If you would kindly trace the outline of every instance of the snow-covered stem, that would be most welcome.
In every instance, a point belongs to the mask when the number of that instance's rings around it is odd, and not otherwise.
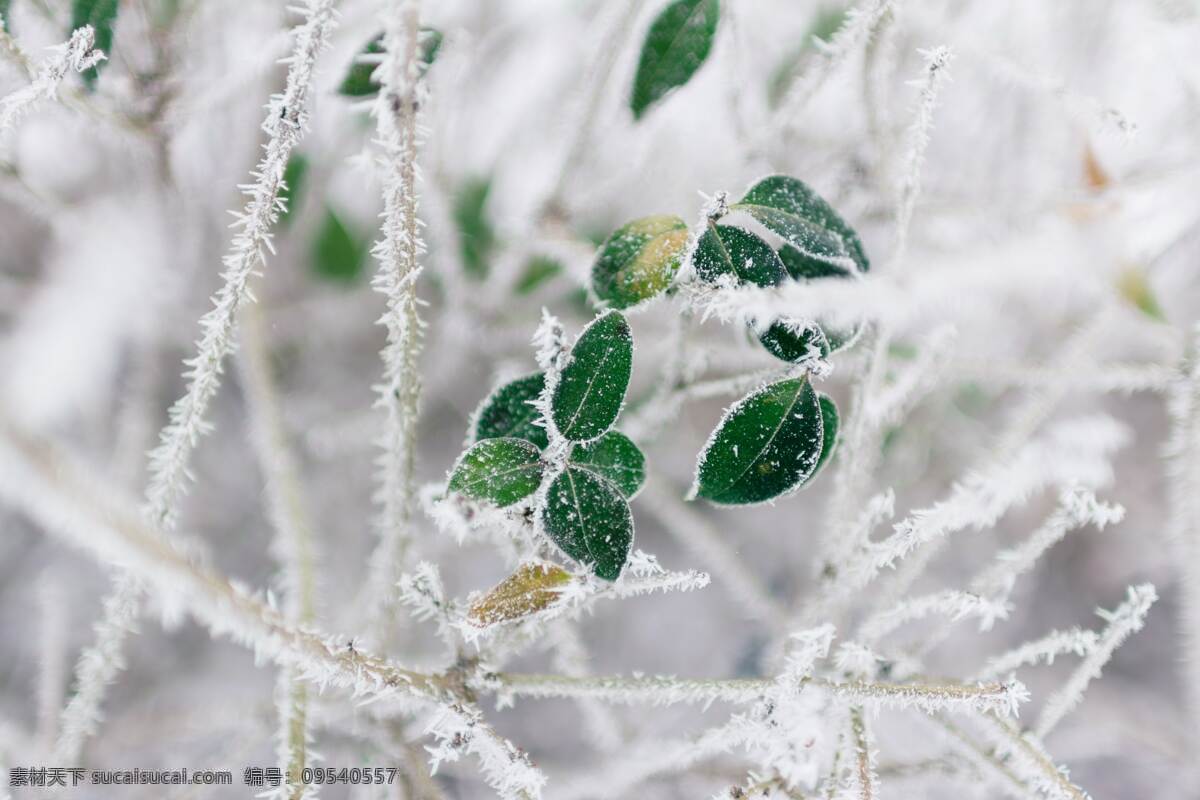
[[[858,787],[858,800],[874,800],[878,794],[878,777],[876,773],[876,752],[861,708],[851,709],[850,720],[853,746],[856,762],[855,776]]]
[[[1000,461],[979,472],[969,474],[955,486],[948,497],[932,506],[911,512],[909,516],[895,525],[892,535],[877,542],[865,541],[838,571],[838,581],[832,589],[838,596],[845,597],[866,586],[884,570],[891,568],[917,550],[961,530],[981,530],[992,525],[1012,507],[1022,502],[1032,493],[1046,487],[1076,481],[1092,485],[1102,484],[1110,477],[1107,456],[1127,439],[1127,432],[1108,417],[1086,417],[1054,427],[1044,436],[1030,443],[1012,458]]]
[[[177,501],[187,487],[190,456],[199,439],[212,425],[205,419],[209,405],[219,388],[224,358],[232,351],[239,308],[254,299],[249,286],[250,278],[264,266],[267,251],[273,251],[271,229],[282,207],[279,195],[288,158],[307,128],[309,97],[317,58],[326,47],[335,16],[334,0],[306,0],[303,23],[295,30],[293,51],[287,60],[288,70],[284,93],[272,96],[262,128],[269,138],[263,147],[264,155],[251,175],[255,181],[240,188],[249,199],[235,221],[237,231],[224,261],[223,284],[212,299],[213,307],[200,321],[201,332],[196,354],[186,360],[187,392],[170,408],[168,425],[163,429],[159,446],[152,452],[150,462],[151,479],[147,491],[147,513],[156,527],[173,528],[177,514]]]
[[[630,677],[618,676],[574,677],[546,674],[497,673],[487,677],[487,685],[503,694],[540,698],[593,698],[616,704],[671,705],[681,703],[710,703],[716,701],[744,704],[757,701],[766,692],[775,690],[781,684],[775,679],[690,679],[667,676]],[[799,685],[823,694],[869,707],[892,708],[914,708],[928,712],[943,709],[992,710],[1010,715],[1027,696],[1024,686],[1014,681],[972,684],[944,683],[890,683],[870,681],[836,681],[816,676],[800,679]]]
[[[630,796],[630,790],[650,777],[664,773],[681,771],[741,745],[749,733],[740,716],[725,724],[711,728],[693,737],[665,741],[659,738],[638,743],[626,753],[613,759],[594,770],[573,776],[568,780],[556,784],[555,797],[561,800],[593,800],[597,798],[625,798]]]
[[[1079,656],[1087,656],[1095,650],[1100,637],[1093,631],[1080,629],[1076,627],[1063,631],[1056,630],[1036,640],[1031,641],[991,658],[983,668],[974,676],[974,680],[993,680],[1001,676],[1010,674],[1019,667],[1041,663],[1053,664],[1057,656],[1067,654]]]
[[[66,614],[67,608],[61,585],[46,575],[39,587],[37,714],[37,737],[40,747],[48,749],[57,737],[59,716],[66,683],[66,659],[67,651],[66,630],[68,622]]]
[[[56,447],[15,431],[7,422],[0,421],[0,495],[11,505],[21,509],[51,533],[92,555],[101,563],[118,567],[143,581],[147,588],[166,602],[180,602],[215,635],[223,635],[284,666],[295,666],[303,679],[319,686],[339,686],[363,695],[397,695],[436,699],[446,696],[443,681],[433,676],[404,669],[360,650],[347,650],[345,636],[334,636],[293,625],[275,608],[203,566],[198,566],[177,551],[160,531],[150,526],[121,489],[101,481]]]
[[[1185,655],[1181,668],[1184,678],[1183,683],[1196,728],[1200,731],[1200,324],[1193,329],[1192,350],[1187,360],[1179,369],[1168,396],[1168,405],[1172,422],[1172,432],[1166,448],[1168,483],[1169,515],[1167,529],[1168,539],[1182,568],[1180,613]]]
[[[794,124],[806,107],[808,102],[842,64],[862,50],[881,19],[887,14],[894,13],[898,4],[897,0],[866,0],[847,13],[844,23],[828,42],[821,44],[819,62],[807,67],[807,72],[796,81],[781,104],[781,113],[785,119]]]
[[[937,593],[909,598],[869,618],[860,628],[860,635],[866,642],[874,642],[905,624],[936,614],[944,615],[952,621],[958,621],[970,617],[978,617],[980,630],[989,630],[997,620],[1006,619],[1010,609],[1008,603],[1001,599],[995,599],[974,593],[954,590],[947,590]]]
[[[315,616],[315,567],[313,534],[309,516],[304,504],[298,464],[283,424],[281,402],[272,370],[264,328],[264,313],[258,304],[243,307],[241,324],[242,346],[239,363],[245,388],[252,445],[264,479],[267,508],[274,532],[272,547],[281,567],[285,615],[290,622],[302,626],[311,625]],[[308,793],[299,777],[307,763],[309,732],[306,720],[307,688],[290,667],[281,671],[277,692],[280,723],[279,747],[281,768],[286,776],[294,776],[288,785],[287,797],[298,800]]]
[[[1051,515],[1031,536],[1015,547],[1000,552],[991,566],[973,579],[970,590],[982,595],[1007,595],[1019,577],[1028,572],[1045,553],[1072,531],[1091,524],[1101,531],[1108,525],[1120,522],[1124,515],[1123,507],[1099,502],[1091,491],[1078,487],[1069,487],[1060,493],[1059,506]]]
[[[382,86],[372,110],[376,123],[376,144],[382,150],[377,162],[383,188],[382,233],[373,250],[379,266],[372,286],[386,298],[386,309],[380,321],[388,333],[382,357],[384,367],[376,404],[387,413],[380,446],[377,500],[381,508],[378,523],[380,540],[371,562],[372,573],[367,605],[379,625],[383,624],[396,598],[396,583],[405,565],[411,541],[415,489],[413,477],[421,381],[418,365],[423,327],[415,288],[425,247],[420,230],[417,183],[420,175],[417,160],[420,142],[419,113],[426,100],[424,84],[420,79],[418,41],[420,20],[418,0],[396,0],[385,5],[384,59],[375,72]]]
[[[479,709],[457,703],[439,705],[425,731],[434,736],[438,742],[437,746],[428,748],[434,773],[442,762],[455,761],[466,751],[479,759],[485,779],[503,800],[533,800],[540,797],[546,778],[525,753],[484,724]]]
[[[710,522],[679,499],[677,493],[664,489],[656,478],[650,478],[642,494],[645,501],[641,507],[656,517],[667,531],[685,548],[696,555],[717,577],[719,583],[751,618],[762,620],[775,629],[782,629],[787,622],[786,609],[769,592],[759,577],[748,567],[729,542],[729,538],[718,532]]]
[[[1029,732],[1023,732],[1011,721],[994,714],[985,713],[979,716],[984,733],[992,743],[996,753],[1019,781],[1032,787],[1050,800],[1089,800],[1089,796],[1070,780],[1069,773],[1066,769],[1057,765],[1047,753],[1039,738]]]
[[[83,26],[73,32],[68,40],[50,49],[53,53],[39,64],[30,83],[0,99],[0,134],[13,129],[18,121],[35,107],[42,100],[57,98],[60,85],[72,71],[83,72],[106,58],[104,53],[94,48],[95,35],[91,26]],[[16,48],[9,35],[4,33],[0,45],[6,52],[19,54],[20,50]],[[26,67],[22,59],[18,57],[17,61]]]
[[[1150,583],[1129,587],[1126,601],[1113,611],[1097,610],[1097,614],[1108,623],[1093,649],[1089,652],[1060,689],[1047,699],[1035,729],[1038,739],[1044,739],[1064,717],[1078,705],[1091,681],[1099,677],[1103,668],[1118,647],[1130,636],[1142,628],[1150,608],[1157,599],[1155,588]]]
[[[895,233],[896,239],[892,256],[893,267],[903,261],[907,250],[910,225],[921,186],[921,173],[933,126],[933,115],[943,85],[949,80],[949,64],[953,58],[952,50],[944,45],[920,51],[925,61],[925,70],[921,80],[914,82],[919,91],[914,118],[907,131],[907,149],[901,173],[896,210]]]
[[[141,590],[137,581],[127,574],[116,576],[111,593],[103,600],[101,615],[94,627],[95,640],[81,655],[75,670],[75,693],[62,712],[59,724],[59,736],[54,748],[52,762],[64,764],[78,763],[85,741],[96,732],[101,717],[100,707],[108,687],[125,667],[124,645],[129,635],[133,632],[141,610]]]
[[[564,196],[576,171],[583,160],[591,140],[610,76],[622,50],[620,45],[642,4],[642,0],[624,0],[623,4],[614,4],[617,8],[612,19],[595,49],[595,62],[588,75],[588,89],[580,104],[577,120],[574,125],[574,131],[560,167],[555,172],[555,182],[543,206],[542,213],[552,218],[566,213]]]

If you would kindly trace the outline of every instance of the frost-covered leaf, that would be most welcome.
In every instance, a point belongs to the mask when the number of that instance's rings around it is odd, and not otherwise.
[[[851,276],[850,270],[821,259],[811,257],[806,255],[792,245],[785,243],[780,247],[778,254],[788,275],[795,280],[808,280],[826,278],[842,278]]]
[[[527,295],[531,294],[544,284],[563,272],[563,266],[559,260],[548,256],[534,255],[527,260],[513,287],[514,292],[519,295]]]
[[[630,107],[636,119],[671,90],[686,83],[702,65],[711,50],[719,17],[719,0],[673,0],[652,23],[643,45],[630,99]]]
[[[827,357],[830,351],[830,345],[822,328],[815,322],[799,320],[783,320],[775,322],[759,335],[759,340],[767,351],[776,357],[787,362],[796,363],[818,357]]]
[[[570,574],[559,566],[543,563],[526,563],[518,567],[516,571],[471,604],[468,614],[469,621],[480,627],[520,619],[547,608],[559,595],[558,589],[570,580]]]
[[[490,501],[501,507],[511,505],[536,491],[541,481],[543,469],[540,449],[526,440],[514,438],[499,438],[480,441],[463,454],[453,469],[448,487],[450,491],[459,493],[471,498]]]
[[[570,462],[597,473],[612,482],[626,498],[632,500],[640,489],[645,480],[645,457],[636,444],[625,435],[616,431],[610,431],[592,442],[574,446],[570,455]]]
[[[338,90],[341,95],[352,97],[364,97],[377,93],[381,87],[379,83],[372,79],[372,75],[378,63],[377,57],[384,52],[383,42],[385,34],[379,33],[360,52],[359,56],[351,66]],[[420,31],[418,45],[420,50],[419,59],[421,75],[434,63],[442,42],[442,35],[439,30],[423,27]]]
[[[818,393],[817,397],[821,412],[823,433],[821,451],[812,473],[805,480],[805,485],[815,477],[829,460],[837,446],[840,426],[840,418],[835,404],[831,398],[824,394]]]
[[[312,260],[314,272],[320,277],[340,283],[352,283],[361,276],[368,251],[368,244],[352,232],[332,209],[327,209],[313,245]]]
[[[824,428],[820,403],[807,378],[794,378],[764,386],[730,408],[699,457],[694,494],[720,504],[745,504],[763,502],[795,489],[814,472],[822,452]]]
[[[633,343],[630,327],[621,313],[613,311],[597,318],[585,328],[573,348],[555,389],[551,405],[552,416],[558,429],[567,440],[581,442],[597,438],[611,427],[619,414],[631,374]]]
[[[495,389],[482,403],[475,419],[474,437],[477,442],[487,439],[510,437],[527,440],[540,448],[545,448],[548,443],[545,427],[537,424],[541,414],[532,404],[540,396],[544,386],[544,374],[540,372],[514,380]]]
[[[625,564],[633,539],[633,521],[629,506],[617,486],[597,473],[582,467],[570,465],[551,483],[542,512],[543,527],[552,539],[566,554],[580,562],[591,564],[594,573],[602,579],[616,580]]]
[[[698,241],[692,263],[697,276],[704,281],[713,282],[724,275],[733,274],[741,281],[760,286],[772,286],[780,283],[785,274],[783,262],[770,245],[754,234],[737,227],[711,224]]]
[[[464,270],[470,277],[481,280],[487,276],[496,239],[495,232],[487,213],[487,203],[491,188],[491,181],[483,178],[474,178],[465,182],[457,191],[454,200],[453,215],[458,235],[460,256]]]
[[[869,263],[858,235],[827,202],[800,180],[788,176],[774,175],[757,182],[733,208],[748,213],[765,226],[782,237],[806,256],[837,264],[850,258],[861,272],[869,270]]]
[[[118,0],[73,0],[71,27],[67,34],[86,25],[92,26],[94,33],[94,48],[105,53],[110,58],[82,72],[82,79],[89,88],[93,87],[98,77],[100,66],[111,60],[111,53],[115,25],[119,9]]]
[[[613,233],[602,245],[592,269],[592,288],[597,298],[618,309],[628,308],[657,295],[668,287],[677,270],[687,242],[688,235],[686,223],[678,217],[669,215],[655,215],[632,221]]]
[[[279,191],[279,197],[284,203],[284,210],[280,213],[279,222],[283,226],[289,223],[296,209],[300,204],[309,167],[308,158],[301,153],[293,152],[286,165],[284,175],[284,182]]]

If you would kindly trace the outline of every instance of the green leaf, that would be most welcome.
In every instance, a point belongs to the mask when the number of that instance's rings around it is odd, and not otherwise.
[[[612,482],[628,500],[632,500],[645,481],[645,457],[636,444],[625,435],[616,431],[610,431],[593,442],[574,446],[568,459],[571,463],[594,472]]]
[[[553,419],[560,433],[569,440],[579,442],[595,439],[610,428],[619,414],[631,374],[633,344],[631,331],[625,318],[616,310],[594,319],[578,338],[562,371],[552,398],[551,409]]]
[[[495,438],[511,437],[527,440],[542,449],[548,445],[547,434],[544,427],[536,424],[540,418],[540,412],[531,404],[537,400],[544,388],[544,374],[539,372],[515,380],[498,387],[485,399],[476,415],[474,434],[476,441]]]
[[[628,308],[657,295],[668,287],[677,270],[687,243],[688,234],[686,223],[678,217],[669,215],[655,215],[633,221],[614,232],[602,245],[592,269],[592,288],[597,298],[618,309]]]
[[[0,28],[2,28],[10,34],[12,33],[11,21],[9,11],[11,3],[11,0],[0,0]]]
[[[535,255],[528,259],[513,288],[515,293],[522,296],[531,294],[545,283],[563,272],[563,267],[560,261],[549,256]]]
[[[458,190],[454,199],[453,216],[458,233],[460,255],[465,272],[474,279],[481,280],[487,276],[495,243],[495,233],[487,214],[486,208],[491,186],[490,179],[477,178],[466,181]]]
[[[497,438],[478,442],[462,455],[453,469],[448,487],[450,491],[459,493],[471,498],[490,501],[501,507],[510,505],[534,493],[540,484],[543,470],[539,449],[530,442],[515,438]]]
[[[99,74],[99,68],[112,58],[112,49],[115,24],[119,9],[118,0],[73,0],[71,25],[68,35],[75,30],[86,25],[91,25],[95,33],[94,46],[109,58],[81,73],[86,86],[90,89],[94,87]]]
[[[711,50],[719,17],[719,0],[673,0],[659,15],[651,25],[643,45],[630,99],[630,106],[635,119],[640,119],[647,109],[673,89],[685,84],[701,66]]]
[[[301,201],[309,166],[309,160],[303,154],[293,152],[286,165],[283,178],[284,182],[279,191],[279,198],[284,201],[284,209],[280,215],[279,221],[281,225],[287,225]]]
[[[779,250],[779,255],[790,277],[795,280],[804,281],[832,278],[842,279],[851,277],[852,273],[846,269],[815,258],[808,257],[789,244],[784,244]],[[858,334],[858,329],[848,331],[836,330],[821,326],[825,342],[822,346],[825,355],[842,349],[854,341]],[[769,346],[768,350],[783,358]]]
[[[781,320],[775,322],[765,331],[759,335],[759,340],[767,351],[779,359],[793,363],[798,363],[816,357],[827,357],[830,352],[830,345],[822,328],[815,322],[800,320]]]
[[[782,237],[806,256],[839,266],[848,266],[846,259],[851,259],[860,271],[868,271],[869,263],[857,234],[826,201],[800,180],[788,176],[774,175],[757,182],[733,208],[748,213],[765,226]]]
[[[384,53],[383,43],[385,35],[381,32],[365,46],[352,64],[338,91],[342,95],[352,97],[363,97],[372,95],[380,91],[381,85],[372,79],[372,74],[378,65],[376,61],[363,59],[363,57],[376,56]],[[441,46],[443,37],[440,31],[430,28],[421,28],[419,35],[419,71],[422,76],[433,63]]]
[[[712,283],[723,275],[734,274],[739,281],[761,286],[773,286],[781,282],[785,273],[783,264],[778,254],[761,238],[740,228],[722,225],[710,224],[708,230],[701,236],[696,248],[692,264],[699,278]]]
[[[578,561],[590,564],[595,575],[606,580],[616,580],[625,564],[633,539],[633,521],[629,506],[616,485],[588,469],[569,465],[550,485],[542,515],[542,524],[551,539],[568,555]]]
[[[812,474],[805,480],[805,484],[818,474],[831,457],[839,441],[838,437],[840,426],[840,420],[836,405],[831,398],[819,392],[817,396],[820,407],[822,418],[823,434],[821,452]]]
[[[321,277],[339,283],[352,283],[361,275],[368,248],[366,242],[354,235],[332,209],[327,209],[313,247],[313,267],[316,274]]]
[[[788,275],[795,280],[809,280],[827,278],[843,278],[850,277],[852,273],[846,268],[829,263],[828,261],[806,255],[792,245],[785,243],[780,247],[778,254]]]
[[[720,504],[740,505],[764,502],[796,489],[814,472],[822,452],[824,428],[820,403],[807,377],[785,380],[762,387],[729,409],[699,457],[694,494]]]

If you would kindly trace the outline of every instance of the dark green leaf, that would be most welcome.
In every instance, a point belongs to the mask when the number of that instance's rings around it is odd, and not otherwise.
[[[465,272],[472,278],[481,280],[487,276],[495,243],[495,233],[487,214],[487,202],[492,183],[487,179],[472,179],[467,181],[458,189],[454,201],[453,216],[458,232],[460,255]]]
[[[494,390],[483,402],[477,414],[473,435],[477,441],[494,438],[511,437],[527,440],[540,448],[545,448],[548,443],[545,428],[536,424],[540,418],[540,414],[532,404],[540,395],[544,386],[544,374],[539,372],[507,383]]]
[[[351,283],[361,275],[368,248],[366,242],[349,230],[336,213],[328,208],[313,247],[313,267],[318,276],[333,281],[343,283]]]
[[[633,344],[631,331],[625,318],[618,312],[612,311],[597,318],[583,331],[572,350],[554,391],[551,406],[553,419],[559,431],[569,440],[579,442],[597,438],[611,427],[619,414],[631,374]]]
[[[686,223],[676,216],[654,215],[633,221],[614,232],[602,245],[592,269],[592,287],[596,297],[616,308],[624,309],[656,296],[668,287],[677,270],[687,242],[688,233]]]
[[[788,176],[774,175],[757,182],[733,208],[748,213],[762,224],[782,237],[806,256],[841,266],[847,266],[849,258],[862,272],[869,270],[869,263],[857,234],[837,213],[831,206],[800,180]]]
[[[821,451],[815,467],[812,473],[804,482],[807,483],[822,469],[832,455],[839,441],[838,437],[840,422],[837,408],[832,399],[826,395],[819,393],[817,395],[822,417],[823,435]]]
[[[765,386],[735,404],[725,415],[699,458],[694,494],[721,504],[750,504],[770,500],[795,489],[814,472],[822,452],[824,426],[820,404],[807,378],[794,378]]]
[[[832,264],[825,260],[808,256],[789,244],[785,243],[780,247],[778,254],[789,276],[796,280],[807,280],[827,278],[843,278],[848,277],[852,274],[848,269]]]
[[[339,88],[339,94],[351,97],[364,97],[377,93],[381,87],[379,83],[372,79],[372,75],[378,64],[369,56],[378,56],[384,52],[384,33],[375,37],[361,50]],[[420,63],[420,74],[424,74],[434,61],[442,43],[442,35],[439,31],[429,28],[422,28],[419,35]]]
[[[827,357],[830,352],[830,345],[821,327],[815,323],[798,320],[776,321],[765,331],[759,335],[759,339],[766,350],[779,359],[796,364],[816,357]]]
[[[740,282],[747,282],[759,286],[772,286],[780,283],[784,275],[784,266],[779,257],[771,247],[758,236],[737,227],[710,224],[708,230],[700,237],[693,260],[693,266],[698,277],[709,282],[714,282],[723,275],[734,274]]]
[[[652,23],[643,45],[630,99],[630,106],[635,118],[639,119],[648,108],[673,89],[686,83],[702,65],[711,50],[719,17],[719,0],[673,0]]]
[[[548,256],[534,255],[527,261],[513,288],[517,295],[528,295],[548,281],[562,273],[564,267],[558,260]]]
[[[779,255],[790,277],[796,280],[803,281],[831,278],[838,278],[842,279],[851,277],[852,273],[846,269],[805,255],[789,244],[784,244],[779,250]],[[858,330],[833,330],[822,326],[825,343],[822,348],[826,355],[832,352],[836,352],[855,340]],[[767,349],[779,356],[769,345]]]
[[[448,489],[475,499],[490,501],[501,507],[510,505],[534,493],[541,482],[543,467],[540,458],[540,450],[530,442],[515,438],[497,438],[478,442],[462,455],[453,469]]]
[[[615,580],[623,568],[633,540],[633,519],[628,505],[617,486],[591,470],[569,465],[550,485],[542,515],[543,527],[551,538],[567,555],[581,562],[590,564],[595,574],[602,579]]]
[[[308,160],[303,154],[293,152],[287,163],[284,174],[284,182],[279,192],[280,199],[284,201],[284,209],[280,215],[279,222],[284,225],[288,224],[301,201],[309,166]]]
[[[621,432],[610,431],[591,443],[574,446],[569,457],[570,462],[594,472],[612,482],[628,500],[632,500],[640,489],[645,479],[645,457],[636,444]]]
[[[86,25],[92,26],[95,35],[94,48],[101,51],[109,58],[82,73],[82,78],[89,89],[93,87],[98,77],[99,69],[112,58],[112,51],[114,29],[119,9],[118,0],[73,0],[71,28],[68,35],[75,30]]]

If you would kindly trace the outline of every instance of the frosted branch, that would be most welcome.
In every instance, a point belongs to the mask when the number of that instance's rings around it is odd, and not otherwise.
[[[1078,705],[1090,682],[1099,677],[1103,668],[1118,647],[1130,636],[1142,628],[1150,608],[1157,599],[1156,591],[1150,583],[1129,587],[1127,601],[1113,611],[1097,610],[1097,614],[1109,624],[1100,635],[1096,644],[1060,689],[1046,701],[1035,729],[1038,738],[1043,738],[1052,731],[1063,718]]]
[[[896,214],[896,240],[893,258],[894,263],[902,262],[906,253],[910,225],[917,198],[921,188],[921,172],[933,127],[933,114],[942,88],[949,79],[948,65],[954,57],[949,47],[939,46],[931,49],[919,51],[925,60],[925,71],[922,79],[913,83],[920,88],[915,116],[907,131],[907,148],[898,195]]]
[[[384,367],[376,403],[387,415],[383,434],[379,441],[379,484],[376,500],[381,507],[378,523],[380,541],[371,560],[372,573],[367,602],[379,625],[387,619],[386,611],[395,601],[395,585],[404,566],[412,536],[411,531],[415,491],[413,474],[421,383],[418,365],[424,323],[420,320],[416,284],[425,247],[421,234],[417,186],[421,176],[417,162],[420,143],[419,113],[426,100],[425,86],[420,80],[418,38],[420,23],[418,2],[411,0],[388,6],[385,14],[384,59],[375,72],[382,86],[372,110],[376,123],[376,144],[383,153],[376,162],[383,186],[382,236],[372,251],[380,265],[372,286],[386,298],[386,310],[380,321],[388,333],[382,356]]]
[[[62,712],[59,725],[59,737],[53,751],[54,763],[73,764],[78,762],[84,742],[95,733],[100,721],[100,706],[108,687],[125,667],[124,644],[130,633],[134,632],[137,619],[141,612],[140,589],[135,579],[127,575],[120,575],[115,581],[112,591],[103,601],[101,617],[94,626],[95,640],[81,655],[75,671],[76,679],[75,693]]]
[[[30,84],[9,94],[0,100],[0,133],[13,129],[21,118],[27,114],[41,101],[46,99],[53,100],[57,98],[60,85],[71,72],[84,72],[106,58],[104,53],[94,48],[95,35],[91,26],[83,26],[73,32],[67,41],[50,48],[52,54],[39,64]],[[4,32],[4,44],[12,40],[6,32]],[[12,48],[4,48],[10,52],[17,53],[21,52]]]
[[[173,527],[177,516],[176,504],[190,478],[188,463],[200,436],[210,431],[211,424],[205,419],[209,404],[219,388],[224,359],[234,347],[234,335],[239,307],[254,300],[248,284],[252,276],[265,265],[266,251],[272,251],[271,230],[282,207],[279,195],[288,158],[307,127],[309,98],[316,59],[325,48],[334,21],[333,0],[306,0],[303,23],[295,31],[294,50],[287,60],[288,70],[285,91],[271,99],[262,129],[268,135],[263,157],[251,175],[255,181],[240,188],[249,199],[233,224],[237,231],[224,261],[223,284],[212,299],[213,308],[199,321],[202,332],[195,355],[186,360],[187,392],[170,408],[168,425],[162,431],[160,445],[151,453],[147,511],[155,526]]]

